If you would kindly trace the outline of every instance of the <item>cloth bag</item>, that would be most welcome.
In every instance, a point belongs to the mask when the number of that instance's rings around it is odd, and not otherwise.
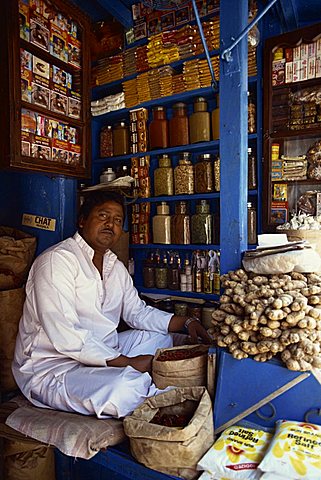
[[[163,393],[147,399],[129,416],[124,419],[124,431],[129,438],[131,451],[136,460],[148,467],[170,475],[178,476],[190,480],[196,478],[199,474],[196,469],[197,463],[214,442],[214,430],[211,399],[205,387],[180,387]],[[169,427],[151,423],[156,413],[180,415],[192,414],[192,418],[185,427]]]
[[[192,386],[207,386],[207,359],[208,347],[201,345],[192,345],[190,346],[184,345],[182,346],[164,349],[158,349],[154,357],[152,365],[152,375],[153,381],[159,389],[163,389],[169,386],[191,387]],[[195,348],[199,351],[199,355],[192,358],[188,358],[179,360],[161,361],[158,360],[160,355],[167,352],[171,354],[177,352],[178,356],[184,350],[192,352]]]
[[[35,254],[36,246],[36,238],[15,228],[0,226],[0,290],[11,289],[17,288],[23,286],[27,278],[28,273]]]

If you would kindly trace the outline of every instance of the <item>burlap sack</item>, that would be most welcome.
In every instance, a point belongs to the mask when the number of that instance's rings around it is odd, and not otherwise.
[[[36,246],[36,238],[15,228],[0,226],[0,290],[17,288],[22,286],[25,282],[32,262],[35,254]]]
[[[179,386],[183,387],[188,386],[207,386],[207,357],[208,347],[204,345],[185,345],[166,349],[158,349],[154,357],[152,367],[152,378],[157,387],[163,389],[169,386]],[[192,350],[196,348],[205,354],[192,358],[188,359],[165,361],[158,361],[158,357],[165,351],[173,352],[181,350]]]
[[[16,339],[19,326],[20,316],[21,318],[25,296],[25,291],[23,287],[18,289],[0,291],[0,329],[1,333],[0,352],[0,390],[4,392],[12,391],[18,388],[13,377],[11,369],[11,364],[13,359]]]
[[[196,478],[199,474],[196,469],[197,463],[214,442],[214,430],[211,400],[207,391],[204,387],[187,387],[183,388],[177,388],[147,399],[129,416],[124,419],[124,431],[129,438],[131,451],[136,460],[148,467],[164,473],[181,477],[189,480]],[[192,417],[187,426],[182,428],[171,427],[150,423],[157,412],[180,415],[194,412]]]
[[[4,460],[4,468],[5,480],[55,480],[55,472],[54,449],[48,446],[39,443],[35,445],[29,442],[9,440],[5,439],[3,452]]]

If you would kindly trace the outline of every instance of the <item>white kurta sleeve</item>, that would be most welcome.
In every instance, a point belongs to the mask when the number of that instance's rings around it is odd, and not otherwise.
[[[106,366],[106,361],[118,357],[120,353],[107,345],[100,338],[96,338],[93,332],[83,327],[77,313],[76,301],[75,280],[77,273],[77,264],[71,255],[53,251],[45,256],[32,271],[32,279],[33,287],[28,295],[28,301],[32,302],[35,313],[51,343],[57,352],[86,365],[97,366]]]
[[[125,272],[124,275],[124,287],[126,293],[124,299],[122,313],[122,317],[129,326],[136,329],[143,330],[153,331],[161,333],[167,333],[170,320],[174,314],[164,312],[156,308],[147,305],[139,296],[136,288],[134,287],[132,279],[128,273],[127,269],[124,267]]]

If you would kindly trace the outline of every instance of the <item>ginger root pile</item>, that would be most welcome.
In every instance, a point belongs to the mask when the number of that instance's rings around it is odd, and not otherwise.
[[[209,330],[218,346],[227,348],[234,358],[239,359],[251,357],[258,361],[264,362],[279,354],[288,369],[299,371],[306,371],[315,368],[321,368],[321,275],[312,273],[306,275],[295,272],[279,275],[256,275],[240,269],[226,273],[220,279],[225,290],[220,300],[220,308],[214,312],[212,321],[213,327]]]

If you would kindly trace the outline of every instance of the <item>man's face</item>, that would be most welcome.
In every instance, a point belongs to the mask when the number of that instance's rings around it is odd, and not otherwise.
[[[100,205],[94,207],[87,218],[81,218],[79,222],[80,231],[82,236],[88,244],[93,248],[96,253],[104,254],[107,249],[109,249],[117,243],[122,233],[122,228],[124,219],[122,206],[114,201],[108,201]]]

